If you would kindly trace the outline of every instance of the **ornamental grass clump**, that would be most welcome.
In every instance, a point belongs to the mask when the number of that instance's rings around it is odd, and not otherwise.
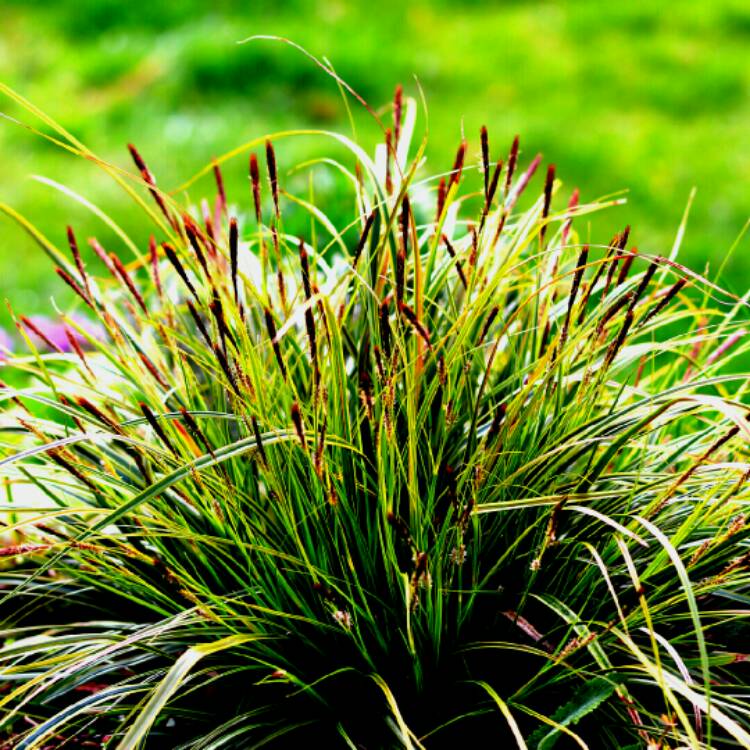
[[[563,190],[553,167],[523,155],[517,138],[502,151],[484,129],[435,177],[425,177],[424,143],[413,143],[417,104],[398,89],[373,160],[355,141],[334,133],[288,132],[253,141],[216,160],[200,175],[216,183],[202,209],[181,201],[195,181],[172,193],[163,190],[134,146],[135,174],[102,162],[62,128],[44,119],[64,148],[101,164],[139,205],[152,238],[145,248],[121,232],[116,247],[90,241],[103,272],[95,277],[73,229],[65,253],[17,216],[54,260],[57,274],[104,333],[95,337],[72,314],[61,317],[78,346],[41,353],[28,334],[29,351],[4,366],[22,386],[3,388],[4,479],[0,673],[1,730],[7,748],[247,748],[258,747],[427,748],[483,746],[530,748],[750,748],[748,473],[747,378],[746,304],[670,258],[634,248],[624,227],[607,244],[587,237],[586,214],[604,207]],[[285,147],[290,138],[328,138],[348,155],[300,166],[334,175],[336,215],[350,213],[337,224],[309,193],[295,194]],[[222,171],[245,169],[249,189],[233,196],[225,189]],[[309,217],[290,230],[285,217]]]

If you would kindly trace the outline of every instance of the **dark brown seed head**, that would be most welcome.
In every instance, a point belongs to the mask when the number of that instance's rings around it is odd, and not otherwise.
[[[138,169],[151,184],[155,184],[155,180],[140,154],[136,148],[132,143],[129,143],[127,147],[135,164]]]
[[[226,340],[228,339],[236,348],[237,346],[236,339],[228,327],[223,311],[223,306],[219,297],[215,296],[211,302],[209,308],[216,322],[222,342],[222,346],[226,347]]]
[[[210,241],[205,244],[210,254],[213,254],[214,246],[216,242],[216,234],[211,209],[207,200],[203,199],[201,202],[201,210],[206,234]]]
[[[633,321],[633,309],[629,308],[626,314],[625,319],[616,339],[612,343],[606,353],[603,366],[603,370],[607,370],[611,364],[624,343]]]
[[[304,242],[301,238],[299,241],[299,252],[303,286],[306,299],[309,300],[312,294],[311,287],[310,274],[309,259]]]
[[[260,179],[257,157],[254,153],[251,153],[249,159],[249,170],[251,181],[253,199],[256,219],[260,225],[261,219]]]
[[[451,258],[455,260],[457,256],[454,248],[446,235],[442,233],[441,238],[442,242],[444,243],[449,254]]]
[[[488,132],[486,126],[482,126],[480,133],[482,160],[485,199],[487,203],[489,192],[489,182],[490,178],[489,169],[489,151]]]
[[[76,404],[87,412],[97,420],[101,422],[111,429],[119,434],[122,433],[122,428],[108,416],[84,397],[76,397],[75,400]]]
[[[384,363],[383,356],[380,346],[376,345],[373,346],[373,354],[378,375],[381,381],[381,382],[385,382],[386,376],[384,367],[385,367]]]
[[[469,228],[471,239],[471,252],[469,258],[469,265],[473,268],[476,264],[478,256],[479,246],[479,242],[478,233],[476,228],[472,223]]]
[[[492,245],[496,245],[501,235],[509,214],[509,209],[505,208],[501,213],[498,222],[497,228],[494,235]]]
[[[149,252],[150,264],[152,275],[159,299],[163,299],[163,291],[159,269],[158,248],[156,241],[152,234],[149,238]]]
[[[389,320],[388,302],[384,301],[379,308],[380,343],[383,351],[385,353],[386,361],[390,361],[391,355],[391,332]]]
[[[601,297],[601,299],[603,302],[606,298],[610,288],[611,282],[615,272],[617,269],[619,261],[619,256],[615,255],[610,262],[604,286]]]
[[[81,256],[80,252],[73,230],[71,226],[67,226],[67,237],[69,246],[81,280],[85,287],[87,294],[91,294],[88,277]]]
[[[447,186],[445,178],[441,178],[438,187],[437,192],[436,215],[435,223],[439,223],[441,217],[444,209],[447,192]]]
[[[386,163],[385,186],[386,192],[390,195],[393,191],[393,186],[391,172],[391,162],[393,149],[392,138],[392,132],[390,128],[387,128],[385,132],[386,158]]]
[[[597,263],[595,272],[589,284],[588,293],[591,294],[598,283],[604,271],[609,265],[608,260],[612,254],[612,250],[619,234],[615,238],[610,246],[610,250],[606,256],[602,260]]]
[[[508,159],[508,164],[505,185],[505,194],[508,195],[510,187],[517,163],[519,148],[519,136],[516,135],[512,144]]]
[[[264,463],[267,462],[266,454],[264,449],[262,437],[260,431],[258,420],[255,416],[251,416],[251,422],[253,431],[257,449],[261,459]]]
[[[207,344],[211,347],[213,347],[213,343],[206,327],[202,319],[191,300],[188,299],[186,303],[189,311],[195,323]]]
[[[588,301],[590,297],[592,289],[592,285],[587,282],[583,282],[581,286],[582,293],[579,314],[577,320],[578,326],[582,323],[587,313]]]
[[[132,144],[128,144],[128,148],[133,159],[145,183],[149,186],[149,190],[155,202],[172,227],[179,232],[179,228],[175,218],[169,210],[165,202],[162,194],[156,187],[156,181],[153,175],[146,165],[136,148]]]
[[[112,275],[116,275],[116,272],[107,252],[101,245],[96,238],[92,237],[88,241],[90,246],[102,261]]]
[[[577,206],[578,206],[580,193],[579,189],[575,188],[572,193],[567,207],[569,214],[563,226],[562,233],[562,243],[565,244],[569,235],[573,217],[572,213]]]
[[[281,253],[280,248],[279,235],[276,227],[274,225],[271,230],[272,232],[272,239],[277,265],[277,284],[282,307],[285,310],[287,306],[285,283],[281,265]]]
[[[198,236],[199,229],[188,214],[183,214],[183,223],[187,237],[205,274],[209,279],[211,276],[204,253]]]
[[[589,245],[584,245],[579,255],[574,275],[568,300],[568,305],[560,341],[560,347],[562,347],[566,340],[572,311],[580,285],[581,280],[587,263],[589,249]]]
[[[139,352],[139,357],[142,362],[148,371],[161,386],[166,389],[169,388],[169,385],[149,357],[142,352]]]
[[[305,322],[310,351],[310,355],[316,375],[318,374],[317,349],[317,337],[313,312],[311,305],[309,303],[305,309]]]
[[[496,191],[503,164],[503,160],[499,159],[496,164],[490,181],[487,189],[484,212],[487,213],[491,207]]]
[[[63,353],[62,349],[47,336],[33,321],[22,315],[21,320],[24,326],[28,329],[46,345],[51,350],[61,354]]]
[[[454,261],[458,276],[462,283],[465,289],[468,287],[467,280],[463,269],[463,265],[457,255],[452,245],[444,233],[441,238],[449,254]]]
[[[413,309],[402,302],[399,307],[401,312],[423,340],[430,349],[431,345],[429,333],[422,323],[419,320]]]
[[[238,228],[236,218],[232,217],[230,220],[229,235],[230,265],[231,281],[235,300],[238,300]]]
[[[394,143],[397,145],[399,141],[400,137],[403,103],[403,89],[400,83],[395,88],[394,94],[393,109],[394,135]]]
[[[116,254],[110,252],[110,258],[118,276],[123,282],[145,314],[148,316],[149,312],[144,299],[124,266]]]
[[[284,378],[286,379],[286,368],[283,360],[279,343],[277,339],[277,332],[272,312],[269,308],[265,308],[264,313],[266,326],[279,367]]]
[[[402,208],[400,220],[402,240],[402,246],[405,252],[408,253],[408,241],[410,225],[410,204],[408,195],[404,195],[402,203]]]
[[[404,297],[405,275],[405,270],[406,256],[403,248],[400,248],[397,255],[396,272],[396,299],[399,306],[403,301]]]
[[[58,276],[83,300],[85,304],[93,310],[95,309],[92,301],[88,294],[81,287],[64,269],[58,267],[55,269]]]
[[[629,309],[632,311],[646,290],[653,276],[658,268],[658,263],[653,261],[646,270],[637,288],[634,293]]]
[[[377,210],[374,209],[367,217],[364,228],[361,235],[354,253],[352,261],[352,266],[356,269],[359,259],[363,250],[373,224]]]
[[[499,306],[495,305],[490,311],[488,315],[479,337],[477,341],[477,346],[481,346],[485,339],[488,333],[490,328],[499,312]]]
[[[454,184],[459,184],[463,169],[467,145],[465,140],[463,140],[458,148],[449,180],[448,186],[449,190]]]
[[[685,286],[688,283],[686,278],[680,278],[668,291],[662,298],[645,317],[639,325],[644,325],[666,307],[671,301]]]
[[[148,423],[160,439],[173,455],[178,456],[176,449],[152,411],[145,403],[141,402],[139,405],[142,412]]]
[[[303,422],[298,402],[293,402],[291,409],[291,417],[299,440],[303,450],[306,450],[306,442]]]
[[[638,249],[634,246],[629,252],[623,263],[619,274],[618,275],[616,283],[618,286],[624,282],[633,263],[638,253]]]
[[[518,181],[510,203],[508,208],[512,208],[521,196],[537,169],[542,159],[542,154],[537,154],[526,170],[520,177]]]
[[[629,237],[630,231],[630,227],[628,224],[623,231],[619,236],[617,242],[617,249],[621,251],[626,248]]]
[[[179,260],[174,250],[170,244],[166,242],[161,244],[167,258],[175,269],[182,280],[188,288],[192,295],[199,301],[199,297],[182,264]]]
[[[327,426],[327,418],[324,416],[318,437],[314,460],[314,468],[318,477],[322,479],[323,475],[323,459]]]
[[[619,296],[602,314],[598,323],[594,340],[598,340],[606,324],[620,312],[624,307],[632,302],[633,297],[632,293]]]
[[[233,390],[239,395],[240,391],[235,374],[231,367],[224,351],[218,344],[214,344],[213,349],[214,354],[221,368],[224,372]]]
[[[551,327],[549,318],[547,319],[543,331],[540,343],[539,354],[540,357],[543,356],[546,351],[549,338],[550,332]]]
[[[542,213],[542,225],[540,231],[540,242],[543,243],[547,227],[546,219],[548,218],[550,209],[552,192],[555,176],[555,164],[550,164],[547,171],[544,188],[544,197]]]
[[[191,414],[184,408],[180,406],[179,410],[184,422],[194,439],[197,439],[203,446],[207,453],[212,456],[214,455],[213,450],[205,435]]]
[[[275,152],[272,144],[270,140],[266,140],[266,159],[270,185],[273,199],[276,217],[278,219],[280,215],[279,200],[277,166]]]
[[[214,176],[217,188],[217,194],[219,205],[219,211],[222,213],[226,211],[227,202],[222,174],[218,163],[214,161],[213,170]]]
[[[500,426],[505,416],[507,409],[507,405],[502,402],[495,410],[493,417],[487,436],[487,440],[490,441],[499,433]]]
[[[88,372],[93,376],[94,374],[89,365],[82,349],[75,334],[66,326],[64,326],[64,331],[69,344],[71,348],[76,354]]]

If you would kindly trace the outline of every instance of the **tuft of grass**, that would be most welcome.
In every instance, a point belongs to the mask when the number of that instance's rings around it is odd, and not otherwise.
[[[731,365],[746,354],[746,303],[669,259],[636,252],[624,227],[608,242],[582,241],[579,219],[610,204],[586,204],[564,191],[554,169],[522,155],[517,138],[505,153],[484,130],[433,177],[424,176],[425,143],[413,138],[418,104],[398,89],[392,106],[375,115],[384,134],[373,159],[357,142],[337,133],[322,134],[344,158],[293,167],[284,157],[287,138],[320,136],[305,132],[255,140],[206,166],[216,188],[198,207],[176,194],[164,193],[134,146],[134,174],[99,163],[142,208],[153,241],[141,248],[123,232],[119,250],[99,248],[105,276],[94,276],[76,251],[64,253],[26,223],[87,315],[106,331],[100,340],[67,313],[61,319],[88,344],[70,351],[30,351],[8,363],[29,385],[3,388],[4,487],[0,723],[7,747],[232,748],[271,746],[440,748],[492,743],[501,747],[750,747],[748,621],[750,603],[746,378]],[[335,194],[336,216],[348,205],[349,221],[334,223],[312,189],[298,194],[287,187],[291,171],[343,174],[346,187]],[[47,118],[55,138],[76,155],[99,161],[80,141]],[[248,189],[226,194],[223,172],[244,169],[248,163]],[[465,192],[465,174],[479,170],[479,191]]]

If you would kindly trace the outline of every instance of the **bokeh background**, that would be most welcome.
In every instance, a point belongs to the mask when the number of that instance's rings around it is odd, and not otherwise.
[[[262,41],[238,46],[237,41],[255,34],[282,35],[331,60],[338,72],[376,108],[387,103],[398,81],[413,95],[417,76],[429,105],[429,159],[435,171],[449,167],[463,127],[477,156],[479,125],[487,123],[496,149],[505,151],[515,133],[521,133],[525,159],[539,151],[556,164],[567,191],[579,185],[586,200],[628,189],[628,204],[594,219],[592,230],[602,242],[627,223],[633,224],[633,242],[646,252],[668,254],[692,187],[698,188],[680,258],[699,270],[722,271],[723,280],[734,292],[745,293],[750,279],[750,242],[739,238],[750,211],[750,4],[745,0],[659,0],[540,2],[492,2],[448,0],[379,0],[372,2],[261,0],[3,0],[0,31],[0,78],[60,122],[98,154],[129,169],[126,142],[136,142],[163,187],[174,188],[214,156],[263,133],[293,126],[350,130],[336,84],[291,47]],[[13,205],[62,248],[66,223],[73,223],[82,239],[94,234],[117,250],[117,243],[100,220],[72,201],[29,178],[34,173],[62,182],[90,198],[142,242],[147,231],[136,208],[92,165],[72,157],[8,121],[0,121],[0,201]],[[11,220],[0,217],[0,276],[3,296],[25,312],[49,310],[51,295],[63,306],[67,299],[44,254]],[[249,201],[244,158],[227,167],[232,199]],[[286,142],[279,156],[283,166],[304,158],[312,146],[302,141]],[[38,125],[6,99],[0,111]],[[375,130],[364,121],[357,135],[370,148]]]

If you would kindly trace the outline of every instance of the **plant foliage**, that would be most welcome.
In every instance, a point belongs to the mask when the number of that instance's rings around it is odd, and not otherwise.
[[[636,251],[625,228],[607,244],[586,241],[585,215],[606,206],[564,194],[552,166],[535,179],[541,159],[524,160],[516,141],[499,159],[484,129],[476,145],[461,142],[454,164],[435,178],[424,178],[424,143],[413,143],[417,104],[398,89],[373,160],[354,140],[335,133],[283,133],[243,145],[204,170],[215,175],[215,196],[196,210],[183,190],[163,192],[134,147],[135,174],[101,163],[140,208],[153,236],[147,249],[123,233],[116,251],[90,243],[101,259],[102,275],[89,271],[71,229],[67,255],[16,215],[56,263],[58,274],[107,333],[99,341],[67,314],[62,320],[89,344],[43,354],[34,347],[8,364],[24,383],[3,388],[6,498],[0,669],[2,730],[8,747],[208,748],[292,747],[435,748],[490,744],[501,747],[750,747],[748,577],[746,376],[740,374],[746,305],[670,258]],[[283,161],[286,138],[324,136],[344,155],[297,168],[336,181],[335,203],[352,207],[349,225],[334,226],[312,189],[291,190],[297,172]],[[79,141],[11,91],[4,91],[43,121],[45,133],[71,152],[98,161]],[[221,173],[249,156],[249,189],[245,195],[226,196]]]

